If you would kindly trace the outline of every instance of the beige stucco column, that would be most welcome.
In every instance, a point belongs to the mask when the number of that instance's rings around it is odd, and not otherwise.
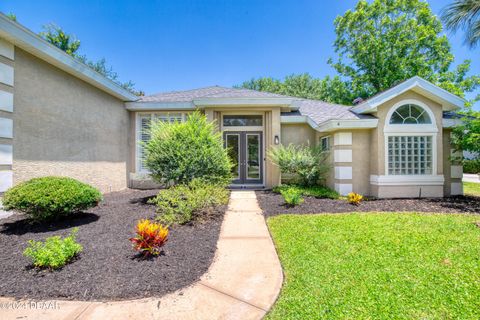
[[[265,113],[265,159],[266,177],[265,182],[265,187],[270,188],[280,184],[281,176],[279,168],[271,162],[268,156],[268,152],[273,148],[277,148],[279,146],[275,144],[275,136],[278,136],[280,143],[282,138],[281,135],[280,108],[275,108]]]

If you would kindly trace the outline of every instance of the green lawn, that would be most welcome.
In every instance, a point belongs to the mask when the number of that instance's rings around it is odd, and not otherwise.
[[[480,183],[469,182],[465,182],[463,183],[464,187],[464,194],[467,195],[477,196],[480,197]]]
[[[450,215],[354,213],[330,215],[282,215],[268,219],[268,224],[275,242],[285,274],[285,280],[280,297],[266,319],[480,319],[480,229],[471,222],[480,221],[478,216]]]

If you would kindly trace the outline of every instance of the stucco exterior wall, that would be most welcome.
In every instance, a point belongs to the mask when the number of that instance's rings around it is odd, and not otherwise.
[[[460,160],[463,156],[461,152],[454,150],[451,139],[452,129],[443,129],[443,163],[445,183],[444,186],[444,196],[460,195],[463,194],[463,185],[462,181],[463,173],[463,167]]]
[[[377,112],[372,114],[378,118],[378,127],[372,130],[370,139],[371,143],[370,170],[372,175],[377,175],[379,176],[386,175],[385,160],[385,137],[384,128],[387,115],[391,108],[396,104],[403,100],[412,99],[417,100],[427,105],[434,115],[434,120],[438,129],[436,140],[437,150],[436,154],[437,162],[437,169],[434,175],[444,175],[444,169],[443,126],[442,120],[443,116],[442,109],[442,105],[435,102],[422,95],[410,90],[381,105],[377,108]],[[422,185],[408,186],[385,186],[371,185],[372,196],[381,197],[418,197],[420,193],[424,197],[442,197],[444,193],[443,186]]]
[[[352,173],[353,192],[369,196],[371,195],[370,186],[370,153],[371,151],[369,147],[373,145],[370,140],[371,138],[370,130],[353,130],[352,133],[353,142],[352,145],[352,156],[353,160]]]
[[[312,146],[316,145],[316,138],[315,140],[316,135],[315,131],[307,124],[282,124],[281,127],[282,144],[286,146],[290,144],[299,145],[308,145]]]
[[[119,190],[127,187],[127,168],[129,143],[128,139],[129,123],[129,116],[123,102],[39,59],[16,47],[15,73],[14,124],[14,147],[13,160],[14,184],[35,177],[49,175],[69,176],[90,184],[105,192]]]
[[[378,107],[377,113],[373,114],[378,118],[378,127],[371,132],[376,137],[372,137],[372,142],[376,141],[378,157],[372,151],[372,174],[376,174],[381,175],[385,174],[385,160],[384,128],[387,114],[392,107],[397,103],[403,100],[412,99],[419,100],[428,106],[434,114],[437,127],[439,131],[437,135],[437,159],[442,159],[443,155],[443,149],[442,120],[443,114],[441,105],[413,91],[409,91],[400,95]],[[443,174],[443,162],[438,160],[437,174]]]

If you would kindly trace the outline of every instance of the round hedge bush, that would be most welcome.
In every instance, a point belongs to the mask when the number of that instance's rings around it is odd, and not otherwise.
[[[102,199],[102,195],[98,190],[88,185],[74,179],[65,177],[42,177],[40,178],[35,178],[17,185],[6,191],[3,197],[3,205],[5,210],[17,210],[25,213],[35,220],[48,220],[78,212],[96,206]]]

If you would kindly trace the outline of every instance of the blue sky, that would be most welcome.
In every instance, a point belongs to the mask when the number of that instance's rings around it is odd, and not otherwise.
[[[334,56],[332,45],[335,37],[333,23],[335,17],[354,7],[356,0],[289,1],[275,0],[209,1],[176,0],[154,1],[124,1],[120,0],[96,1],[38,1],[4,0],[0,4],[0,12],[16,14],[19,22],[36,32],[41,31],[41,26],[47,23],[54,22],[68,32],[74,34],[82,42],[80,51],[93,60],[105,57],[123,81],[133,80],[138,88],[149,94],[163,91],[187,89],[211,85],[233,86],[253,77],[270,76],[281,78],[288,74],[308,72],[313,75],[321,77],[335,73],[327,63],[328,58]],[[480,49],[471,50],[464,46],[461,32],[456,35],[448,34],[457,62],[466,59],[472,59],[472,73],[480,74],[480,59],[476,59]],[[438,14],[442,8],[453,0],[430,1],[434,13]]]

